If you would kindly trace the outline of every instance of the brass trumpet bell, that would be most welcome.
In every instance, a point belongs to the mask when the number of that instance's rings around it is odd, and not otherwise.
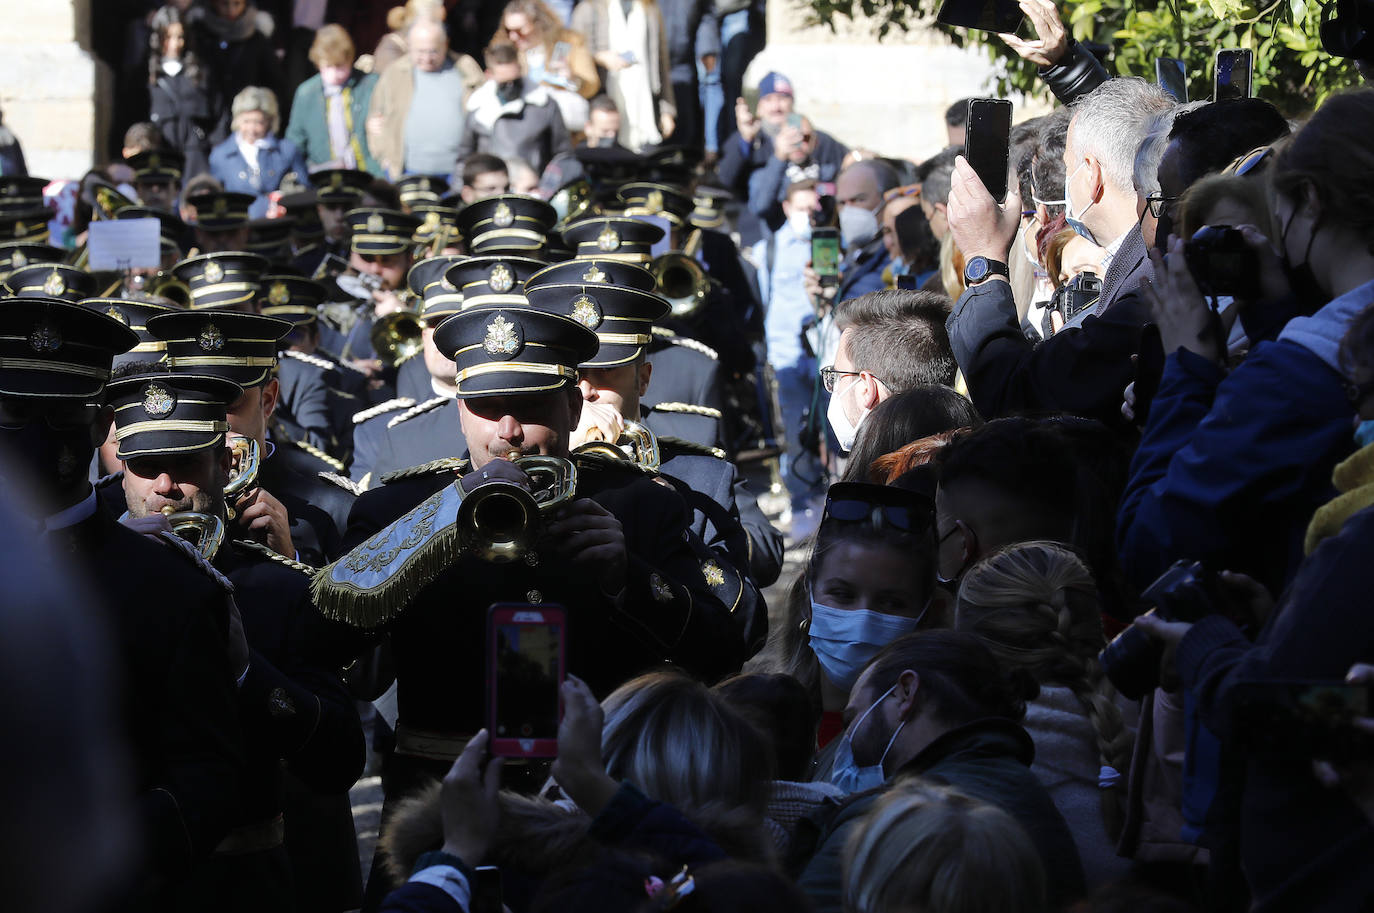
[[[515,459],[514,464],[529,475],[534,486],[532,492],[513,482],[494,480],[481,484],[464,497],[458,511],[458,524],[463,551],[493,563],[508,563],[522,559],[535,545],[543,524],[543,515],[572,499],[576,488],[577,470],[571,461],[557,457],[528,456]]]
[[[231,478],[223,490],[226,503],[235,499],[244,492],[255,486],[260,468],[260,453],[256,440],[241,436],[235,436],[230,439],[228,445],[235,455],[235,465],[231,472]]]
[[[376,320],[369,335],[375,352],[382,361],[392,367],[396,367],[422,349],[425,323],[419,315],[410,311],[399,311]]]
[[[165,298],[177,305],[184,308],[189,308],[191,303],[190,287],[183,281],[178,279],[169,272],[162,271],[155,275],[145,290],[147,294]]]
[[[702,266],[690,256],[677,252],[668,252],[657,257],[650,263],[649,269],[656,279],[658,291],[670,304],[672,316],[678,318],[690,318],[700,309],[707,299],[710,289],[710,280]]]
[[[616,459],[629,460],[647,472],[657,473],[661,465],[661,456],[659,446],[655,435],[646,425],[630,420],[626,420],[620,436],[615,442],[591,440],[579,446],[573,451],[574,455],[579,454],[591,454]]]
[[[207,561],[213,561],[225,538],[225,524],[219,516],[191,511],[174,512],[168,507],[164,513],[174,532],[179,537],[188,541]]]

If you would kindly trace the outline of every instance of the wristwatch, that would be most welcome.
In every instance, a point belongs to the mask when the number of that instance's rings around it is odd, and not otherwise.
[[[995,275],[999,275],[1005,279],[1009,279],[1009,269],[1006,263],[980,256],[971,258],[967,261],[964,272],[964,278],[966,286],[971,287],[979,284]]]

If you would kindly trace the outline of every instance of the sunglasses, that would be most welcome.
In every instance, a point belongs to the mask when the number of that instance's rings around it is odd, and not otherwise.
[[[919,195],[921,184],[917,183],[894,188],[884,192],[883,199],[885,203],[897,198],[909,196]]]
[[[822,522],[829,520],[849,523],[868,522],[877,528],[886,527],[908,533],[919,533],[934,529],[934,505],[927,499],[911,491],[867,483],[844,482],[832,485],[828,492]]]
[[[1272,151],[1272,146],[1262,146],[1251,151],[1233,161],[1227,168],[1224,173],[1229,173],[1238,176],[1243,176],[1257,169],[1265,162]]]

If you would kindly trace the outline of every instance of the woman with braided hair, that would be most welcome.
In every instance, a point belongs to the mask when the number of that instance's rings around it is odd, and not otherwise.
[[[1010,546],[983,559],[964,576],[957,597],[955,628],[980,636],[1005,668],[1027,671],[1041,686],[1039,695],[1028,703],[1024,726],[1036,745],[1033,771],[1046,787],[1072,831],[1082,859],[1089,890],[1124,876],[1131,864],[1113,851],[1124,816],[1132,735],[1117,704],[1117,694],[1103,675],[1097,657],[1104,644],[1100,601],[1092,575],[1080,558],[1065,545],[1047,541],[1033,541]]]

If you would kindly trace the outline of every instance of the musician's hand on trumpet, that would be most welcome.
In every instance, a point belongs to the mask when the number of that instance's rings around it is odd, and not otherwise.
[[[601,442],[614,443],[619,440],[625,428],[625,421],[617,409],[610,405],[588,401],[583,403],[578,425],[571,437],[570,444],[572,449],[589,442]]]
[[[475,469],[463,476],[460,483],[465,494],[469,494],[478,487],[489,482],[502,481],[516,484],[528,492],[533,490],[532,479],[512,461],[505,459],[492,459],[479,469]]]
[[[615,600],[622,598],[626,585],[628,562],[627,547],[622,525],[618,519],[597,502],[588,498],[581,498],[568,504],[558,512],[556,519],[545,528],[545,537],[556,555],[595,574],[602,593]]]
[[[279,554],[292,559],[297,557],[291,534],[289,517],[285,508],[280,501],[263,489],[256,488],[243,497],[236,507],[240,528],[246,530],[249,537],[264,544]]]

